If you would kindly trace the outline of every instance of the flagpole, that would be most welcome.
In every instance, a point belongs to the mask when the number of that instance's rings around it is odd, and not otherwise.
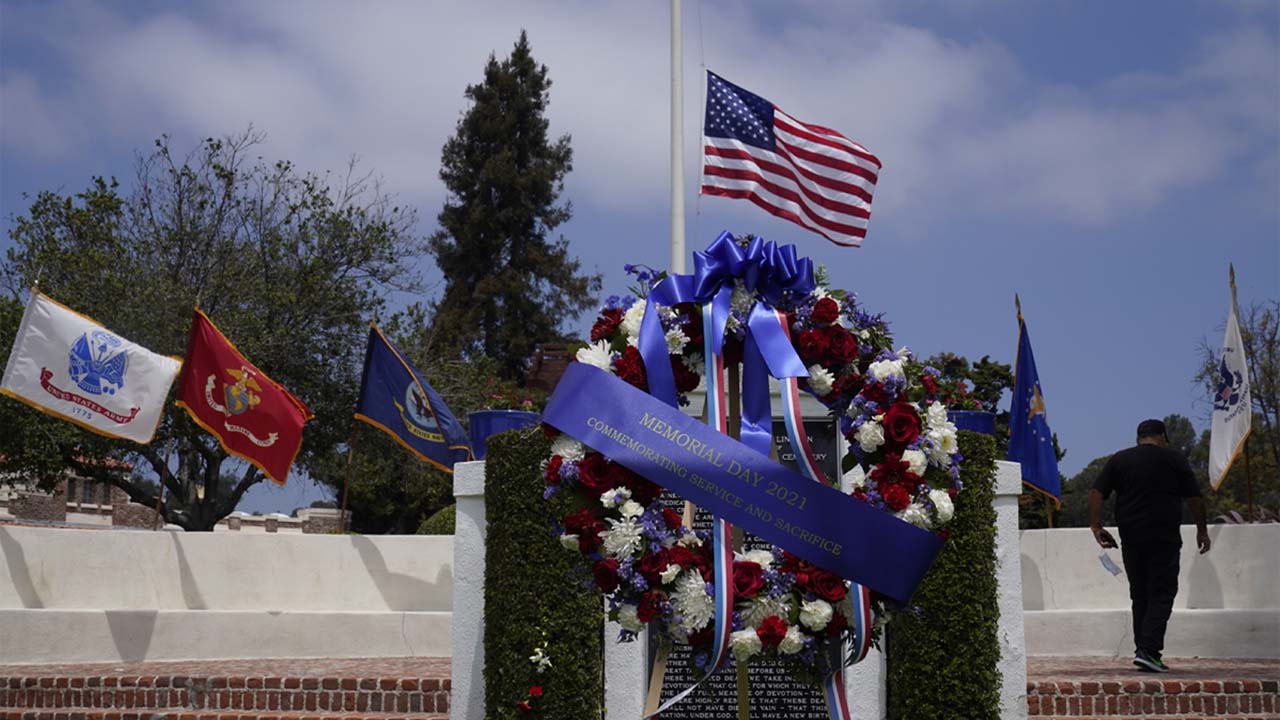
[[[671,0],[670,46],[671,50],[671,115],[670,119],[671,139],[671,273],[682,275],[685,271],[685,223],[683,165],[683,96],[682,81],[683,69],[681,21],[682,17],[682,0]]]
[[[166,475],[172,476],[169,470],[169,465],[173,451],[177,444],[176,442],[166,450],[166,454],[159,478],[159,492],[158,490],[155,510],[156,516],[153,526],[153,531],[161,529],[165,525],[161,509],[166,487],[165,480]]]
[[[347,512],[347,506],[348,492],[353,470],[355,424],[353,420],[348,442],[347,459],[343,490],[342,494],[340,516],[340,532],[344,533],[348,531]]]

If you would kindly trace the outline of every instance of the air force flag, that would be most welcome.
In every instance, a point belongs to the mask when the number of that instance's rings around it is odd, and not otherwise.
[[[472,455],[466,433],[436,392],[375,325],[370,330],[360,397],[356,411],[356,418],[382,430],[422,460],[451,473],[453,464],[471,459]]]
[[[165,400],[182,363],[177,359],[158,355],[109,331],[100,324],[33,290],[23,316],[0,386],[0,393],[100,434],[146,444],[151,441],[162,416]]]
[[[1215,372],[1216,386],[1212,419],[1209,464],[1209,480],[1214,490],[1218,489],[1233,464],[1243,451],[1251,429],[1252,403],[1250,392],[1248,364],[1237,318],[1235,292],[1234,271],[1232,267],[1230,278],[1232,297],[1222,349]]]
[[[1020,332],[1015,372],[1015,382],[1010,419],[1010,439],[1008,460],[1021,463],[1023,481],[1060,501],[1061,493],[1056,453],[1053,446],[1052,433],[1047,424],[1045,404],[1025,323],[1020,312],[1018,316]]]

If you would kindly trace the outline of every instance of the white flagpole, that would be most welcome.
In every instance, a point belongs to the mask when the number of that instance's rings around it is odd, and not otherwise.
[[[683,274],[685,270],[685,228],[683,162],[683,95],[682,78],[683,70],[681,21],[682,17],[682,0],[671,0],[671,206],[671,258],[670,271],[674,274]]]

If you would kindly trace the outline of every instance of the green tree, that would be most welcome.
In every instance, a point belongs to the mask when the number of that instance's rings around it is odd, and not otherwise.
[[[440,176],[450,192],[438,217],[440,229],[429,238],[429,248],[446,281],[443,294],[432,308],[434,315],[427,344],[436,348],[435,355],[495,358],[503,375],[514,380],[537,342],[563,339],[560,324],[590,308],[600,287],[600,276],[582,274],[579,260],[570,257],[567,240],[549,238],[556,228],[571,218],[571,203],[558,204],[566,174],[573,168],[569,135],[550,141],[546,116],[551,83],[546,66],[535,62],[523,31],[510,56],[500,62],[491,53],[481,83],[468,86],[465,93],[470,105],[443,149]]]
[[[1,344],[8,347],[16,330],[16,301],[37,281],[44,292],[151,350],[170,355],[183,354],[193,306],[199,304],[247,357],[309,405],[317,417],[306,426],[293,480],[310,470],[327,466],[348,434],[367,324],[389,289],[414,289],[406,261],[422,248],[412,241],[413,212],[393,205],[369,175],[318,176],[300,173],[288,162],[267,163],[252,154],[263,138],[251,129],[234,137],[205,140],[186,156],[174,156],[166,137],[138,159],[132,193],[123,196],[116,181],[96,178],[77,195],[39,192],[25,215],[14,218],[0,280],[12,295],[0,312]],[[162,507],[166,520],[189,530],[211,530],[263,476],[258,469],[234,459],[169,401],[154,443],[144,446],[97,436],[4,399],[0,435],[0,477],[49,480],[64,470],[119,486],[136,502],[155,506],[157,494],[138,478],[161,478],[171,500]],[[132,476],[111,475],[100,458],[127,460],[135,467]]]

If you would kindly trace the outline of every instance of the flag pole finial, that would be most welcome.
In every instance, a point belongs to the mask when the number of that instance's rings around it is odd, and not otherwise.
[[[1019,295],[1015,292],[1015,304],[1017,315],[1017,319],[1022,322],[1023,319],[1022,310]]]

